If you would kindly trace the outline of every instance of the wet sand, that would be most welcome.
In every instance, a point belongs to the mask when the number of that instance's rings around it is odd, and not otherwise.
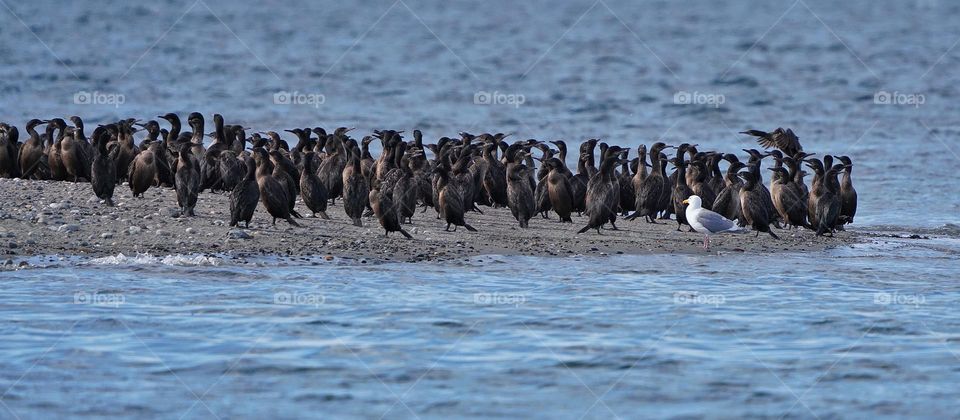
[[[782,238],[778,241],[765,234],[755,237],[754,232],[713,237],[710,252],[701,248],[703,236],[698,233],[677,230],[675,221],[663,221],[655,225],[638,220],[617,222],[619,230],[590,231],[583,234],[576,233],[586,222],[586,218],[574,216],[574,224],[559,224],[554,213],[549,219],[533,218],[528,229],[520,229],[507,208],[482,208],[484,214],[468,213],[466,219],[480,232],[469,232],[463,228],[448,233],[432,208],[417,214],[406,228],[415,239],[409,240],[395,232],[386,239],[375,217],[364,218],[364,227],[355,227],[349,222],[339,202],[328,209],[331,220],[308,217],[299,220],[303,227],[293,227],[280,220],[273,227],[268,214],[259,206],[249,229],[229,228],[229,198],[227,193],[202,193],[196,208],[197,217],[177,218],[176,199],[173,189],[150,188],[143,198],[133,198],[127,185],[118,186],[114,196],[115,208],[101,204],[87,183],[0,179],[0,251],[11,261],[23,257],[52,254],[96,257],[145,253],[159,256],[173,254],[214,254],[240,258],[270,256],[351,258],[363,262],[400,261],[438,261],[488,254],[550,256],[672,253],[717,253],[742,252],[757,254],[814,251],[860,242],[861,236],[854,232],[839,232],[836,237],[815,237],[811,231],[774,230]],[[306,208],[298,202],[298,210],[307,216]]]

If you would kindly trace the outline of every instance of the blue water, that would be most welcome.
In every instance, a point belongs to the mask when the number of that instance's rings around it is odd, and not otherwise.
[[[177,417],[330,417],[447,418],[461,415],[578,418],[707,416],[730,417],[803,417],[950,416],[957,414],[960,326],[955,310],[959,289],[954,276],[957,251],[937,250],[940,245],[896,241],[825,252],[815,264],[807,255],[755,256],[739,254],[724,256],[579,257],[543,260],[525,257],[476,257],[460,264],[390,264],[360,268],[335,261],[286,262],[267,270],[260,263],[232,264],[214,259],[153,261],[145,258],[109,258],[84,262],[35,260],[48,268],[22,271],[4,282],[0,376],[6,406],[19,417],[102,415]],[[903,266],[925,267],[909,274]]]
[[[350,261],[214,260],[190,256],[135,256],[98,260],[53,256],[33,257],[27,270],[0,271],[0,417],[282,417],[435,418],[500,416],[553,418],[670,417],[948,417],[960,412],[960,319],[957,315],[960,196],[952,174],[960,160],[958,4],[940,0],[856,2],[752,1],[445,2],[430,0],[289,3],[215,0],[66,2],[38,0],[0,6],[0,120],[22,125],[28,119],[81,114],[90,126],[119,118],[198,111],[260,130],[305,126],[422,129],[429,140],[463,131],[515,132],[515,137],[577,141],[592,137],[633,148],[639,143],[696,141],[702,148],[735,151],[755,144],[737,131],[792,126],[809,152],[851,155],[861,202],[854,229],[866,234],[920,235],[931,239],[898,239],[870,236],[867,244],[806,254],[645,256],[544,259],[485,256],[460,264],[350,266]],[[719,106],[674,104],[678,92],[724,96]],[[323,104],[276,105],[274,94],[323,95]],[[924,98],[921,105],[874,103],[880,91]],[[123,103],[81,104],[73,99],[82,92],[123,96]],[[523,104],[475,104],[474,98],[485,92],[523,98]]]

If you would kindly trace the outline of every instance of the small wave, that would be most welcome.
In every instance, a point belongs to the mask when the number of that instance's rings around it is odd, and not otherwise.
[[[222,263],[222,259],[215,257],[200,255],[177,255],[155,256],[148,254],[138,254],[135,256],[127,256],[122,253],[115,256],[110,256],[91,259],[87,264],[94,265],[159,265],[182,266],[217,266]]]

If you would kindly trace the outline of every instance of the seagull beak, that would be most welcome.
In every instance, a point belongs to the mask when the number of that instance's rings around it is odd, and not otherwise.
[[[686,199],[682,201],[682,204],[689,204],[689,200],[687,199]]]

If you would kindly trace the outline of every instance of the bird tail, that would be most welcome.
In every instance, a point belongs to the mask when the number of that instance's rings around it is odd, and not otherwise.
[[[588,224],[587,226],[584,227],[577,232],[578,234],[583,233],[587,231],[591,228]]]
[[[404,229],[400,229],[399,232],[404,235],[407,239],[413,239],[413,237],[406,231]]]
[[[464,223],[463,226],[469,231],[473,232],[477,232],[477,230],[470,225],[466,223]]]

